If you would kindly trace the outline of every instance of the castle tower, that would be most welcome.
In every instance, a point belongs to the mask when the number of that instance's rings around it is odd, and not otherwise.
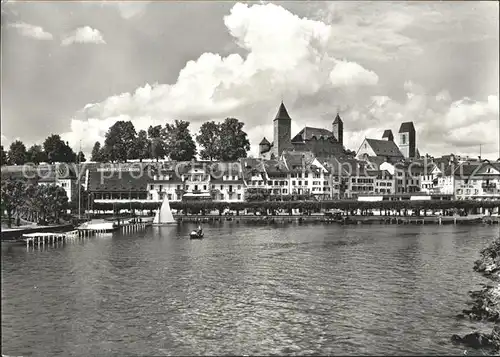
[[[260,143],[259,146],[259,154],[262,154],[268,152],[270,149],[270,142],[264,137]]]
[[[343,145],[343,122],[338,113],[337,114],[332,125],[332,131],[335,137],[340,144]]]
[[[394,141],[394,137],[392,131],[393,130],[388,129],[386,130],[385,130],[383,134],[382,139],[384,139],[388,141]]]
[[[416,131],[413,122],[406,122],[401,124],[399,131],[399,148],[401,152],[405,158],[414,158],[416,155]]]
[[[282,101],[279,109],[273,121],[274,137],[272,152],[275,157],[280,157],[284,150],[292,150],[291,137],[291,119]]]

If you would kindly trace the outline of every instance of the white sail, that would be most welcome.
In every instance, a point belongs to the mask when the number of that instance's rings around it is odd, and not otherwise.
[[[176,223],[176,222],[171,211],[167,195],[165,195],[162,204],[160,208],[156,213],[153,222],[153,224],[157,225],[168,224]]]

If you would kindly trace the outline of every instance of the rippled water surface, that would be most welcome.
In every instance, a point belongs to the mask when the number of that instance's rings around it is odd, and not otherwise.
[[[480,249],[498,235],[498,227],[422,226],[365,226],[307,225],[255,226],[227,222],[205,227],[205,239],[199,242],[186,239],[193,226],[151,228],[145,232],[99,237],[62,246],[28,250],[23,246],[2,245],[2,353],[10,355],[78,356],[274,354],[278,355],[347,354],[462,354],[464,349],[450,344],[450,334],[465,333],[478,325],[467,321],[456,321],[453,317],[464,308],[468,292],[484,280],[471,269]]]

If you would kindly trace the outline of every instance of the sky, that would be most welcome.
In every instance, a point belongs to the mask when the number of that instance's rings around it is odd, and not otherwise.
[[[379,139],[386,128],[397,133],[402,122],[413,121],[417,131],[417,146],[421,154],[437,156],[451,153],[478,156],[481,147],[483,157],[497,159],[499,155],[499,2],[394,2],[311,2],[173,2],[146,1],[26,2],[8,0],[2,3],[1,40],[2,60],[1,123],[2,145],[7,148],[14,139],[21,139],[26,145],[39,144],[52,133],[60,134],[73,148],[89,154],[96,140],[103,142],[107,129],[117,120],[131,120],[138,130],[180,119],[189,121],[193,136],[205,120],[222,121],[229,116],[243,121],[252,146],[251,154],[258,155],[258,144],[264,136],[273,141],[272,122],[282,99],[292,119],[292,136],[306,125],[330,129],[338,111],[344,122],[344,145],[355,152],[365,137]]]

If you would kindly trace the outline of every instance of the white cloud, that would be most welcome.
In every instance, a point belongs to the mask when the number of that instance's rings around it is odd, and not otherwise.
[[[88,26],[78,28],[70,34],[63,38],[60,45],[66,46],[77,43],[81,43],[106,44],[100,31],[96,29],[92,29],[92,28]]]
[[[378,76],[372,71],[367,70],[363,68],[363,67],[356,63],[344,61],[339,61],[332,71],[330,73],[330,79],[334,87],[354,86],[369,85],[376,85],[378,82]]]
[[[22,22],[17,22],[19,23],[9,24],[8,26],[16,29],[22,36],[34,38],[40,40],[52,40],[53,38],[52,34],[44,30],[42,27],[29,24]]]
[[[110,97],[99,103],[88,104],[72,119],[70,132],[63,134],[64,138],[75,145],[81,138],[85,153],[90,152],[95,141],[103,141],[105,132],[116,120],[132,120],[137,130],[179,119],[190,121],[193,135],[204,120],[218,121],[230,116],[243,120],[252,145],[252,153],[256,156],[258,144],[264,135],[272,141],[272,121],[282,96],[292,118],[292,135],[305,125],[330,128],[336,113],[340,109],[344,122],[346,147],[356,150],[364,137],[381,137],[383,129],[391,129],[396,133],[402,121],[414,121],[418,134],[417,140],[421,153],[429,152],[436,155],[451,152],[457,140],[475,137],[493,152],[494,136],[484,135],[493,132],[492,119],[498,118],[498,97],[492,97],[483,102],[453,101],[446,90],[430,95],[418,84],[402,79],[398,84],[403,86],[408,98],[401,102],[389,97],[379,85],[379,75],[349,58],[336,59],[339,47],[346,38],[351,49],[355,47],[354,32],[342,33],[337,25],[301,18],[274,4],[255,4],[250,6],[237,3],[223,22],[237,44],[245,51],[246,55],[232,54],[226,57],[211,53],[204,53],[197,60],[187,62],[174,84],[146,84],[135,91]],[[374,29],[365,24],[361,25],[362,38],[358,42],[368,39],[363,50],[378,54],[396,45],[393,54],[404,48],[409,55],[420,49],[400,33],[412,20],[404,13],[374,24]],[[471,124],[478,120],[489,128],[484,132]],[[471,145],[461,147],[464,153],[475,150],[473,143],[467,142]],[[451,134],[442,135],[445,129]]]

